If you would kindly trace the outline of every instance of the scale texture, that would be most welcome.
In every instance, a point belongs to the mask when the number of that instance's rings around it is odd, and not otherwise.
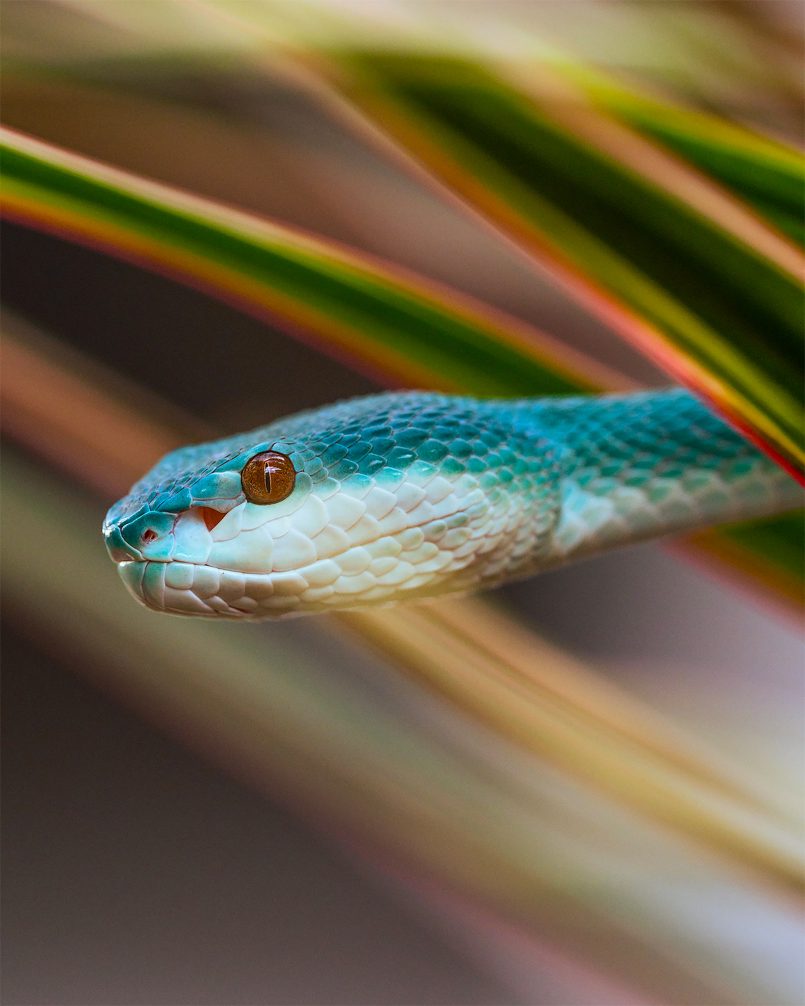
[[[677,389],[628,395],[518,400],[486,400],[418,392],[387,393],[348,401],[294,415],[253,431],[169,453],[109,511],[103,528],[107,547],[132,595],[152,609],[183,614],[237,618],[261,618],[389,602],[496,585],[620,545],[717,523],[777,513],[801,504],[801,491],[792,479],[685,390]],[[297,473],[292,493],[280,502],[260,505],[245,499],[240,473],[249,459],[266,449],[288,455]]]

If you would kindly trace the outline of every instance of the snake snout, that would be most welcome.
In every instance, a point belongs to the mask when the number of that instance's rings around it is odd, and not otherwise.
[[[177,515],[149,510],[125,521],[107,524],[104,529],[104,536],[107,549],[114,562],[121,562],[131,560],[169,560],[173,542],[173,530]]]
[[[126,545],[120,546],[113,544],[108,533],[105,536],[105,541],[108,553],[112,561],[118,564],[124,562],[142,559],[141,555],[135,550]]]
[[[137,548],[128,543],[123,536],[119,524],[105,524],[103,530],[104,541],[110,558],[116,563],[120,563],[133,560],[142,560],[142,555]]]

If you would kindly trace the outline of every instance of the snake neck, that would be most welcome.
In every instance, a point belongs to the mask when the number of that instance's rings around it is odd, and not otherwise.
[[[536,433],[562,446],[562,472],[558,512],[549,548],[540,565],[556,565],[587,554],[659,536],[691,531],[712,524],[755,518],[778,513],[802,504],[801,489],[789,475],[682,388],[662,391],[594,398],[544,399],[521,405],[518,421],[533,424]]]

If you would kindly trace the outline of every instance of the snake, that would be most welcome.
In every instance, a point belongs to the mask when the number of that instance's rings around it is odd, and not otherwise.
[[[801,489],[792,477],[685,388],[670,388],[617,394],[491,399],[417,391],[384,392],[303,411],[251,431],[169,452],[108,511],[102,528],[107,549],[130,593],[149,609],[182,615],[237,619],[262,619],[373,605],[492,587],[632,543],[723,523],[777,514],[802,504]]]

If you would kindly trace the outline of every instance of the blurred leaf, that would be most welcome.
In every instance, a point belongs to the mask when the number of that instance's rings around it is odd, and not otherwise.
[[[169,272],[291,325],[327,352],[349,356],[352,362],[410,383],[487,395],[558,393],[587,389],[615,376],[531,327],[474,304],[457,294],[430,290],[425,282],[395,275],[392,269],[295,231],[116,171],[5,129],[1,133],[4,179],[2,206],[5,214]]]
[[[327,78],[440,178],[538,258],[547,261],[619,331],[679,379],[696,389],[789,469],[801,475],[805,458],[801,440],[800,359],[803,316],[799,277],[804,261],[791,244],[698,174],[594,108],[559,75],[544,81],[545,67],[534,68],[533,81],[468,60],[416,53],[340,50],[317,55],[315,64]],[[768,156],[758,158],[768,172]]]
[[[611,79],[574,64],[558,65],[557,70],[579,85],[593,102],[617,116],[629,125],[666,146],[745,200],[763,217],[801,245],[805,245],[805,164],[798,151],[711,114],[653,98],[621,86]]]
[[[696,551],[711,555],[727,567],[750,578],[756,585],[765,587],[773,593],[788,597],[798,614],[802,604],[805,569],[802,546],[805,527],[802,511],[796,511],[770,520],[761,520],[720,527],[717,533],[707,532],[693,534],[685,540],[685,544],[694,546]]]

